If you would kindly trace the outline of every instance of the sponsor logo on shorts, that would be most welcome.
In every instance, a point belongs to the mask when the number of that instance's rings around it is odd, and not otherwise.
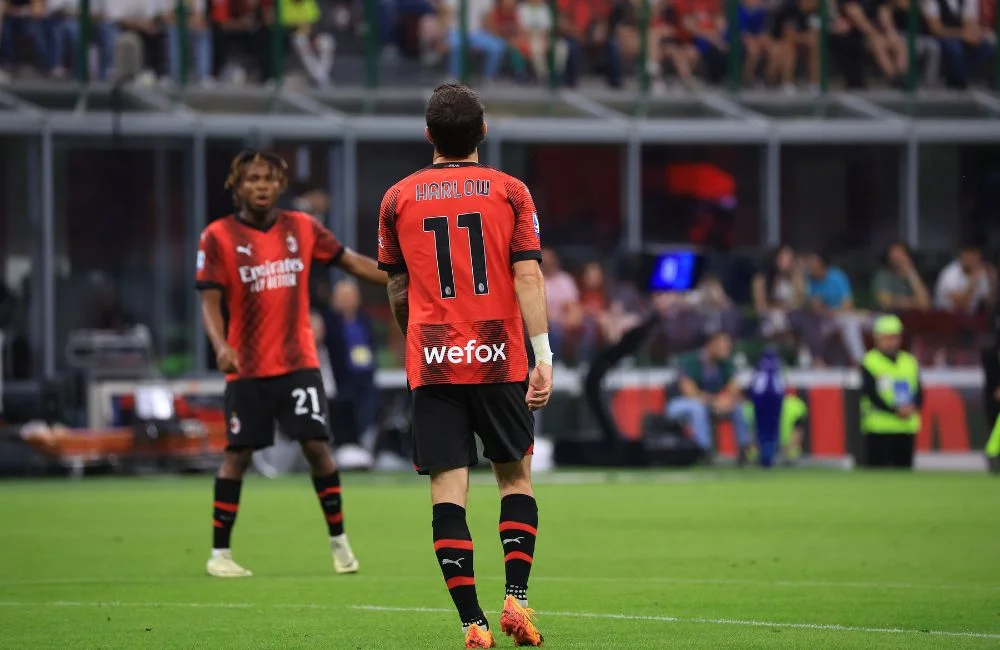
[[[481,363],[491,363],[506,361],[506,343],[492,344],[482,343],[474,339],[470,339],[465,346],[444,346],[424,347],[423,351],[426,363],[431,366],[445,363],[458,364],[470,364],[474,361]]]

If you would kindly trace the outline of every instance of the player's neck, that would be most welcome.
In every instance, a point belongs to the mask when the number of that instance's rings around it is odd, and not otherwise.
[[[446,164],[479,163],[479,157],[478,150],[474,151],[470,156],[462,158],[451,158],[441,155],[435,150],[432,161],[432,165]]]
[[[252,211],[244,209],[240,211],[240,219],[253,226],[259,228],[267,228],[276,221],[278,212],[275,207],[269,210],[261,212]]]

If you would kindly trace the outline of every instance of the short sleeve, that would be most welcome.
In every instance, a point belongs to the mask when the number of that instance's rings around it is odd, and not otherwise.
[[[314,238],[314,242],[312,254],[313,260],[328,265],[333,265],[339,262],[345,251],[344,247],[330,230],[313,217],[309,217],[312,223]]]
[[[227,283],[227,275],[223,260],[222,247],[217,235],[211,229],[205,229],[200,238],[196,263],[196,286],[199,290],[214,289],[224,290]]]
[[[378,267],[388,273],[405,273],[407,269],[399,241],[397,227],[397,201],[400,191],[399,187],[393,187],[385,194],[380,208],[378,230]]]
[[[534,201],[524,183],[512,178],[506,182],[506,193],[514,214],[514,227],[510,247],[510,258],[512,264],[519,261],[534,260],[541,261],[540,227]]]
[[[849,280],[846,274],[842,271],[838,270],[837,276],[837,280],[839,287],[842,300],[853,299],[853,291]]]

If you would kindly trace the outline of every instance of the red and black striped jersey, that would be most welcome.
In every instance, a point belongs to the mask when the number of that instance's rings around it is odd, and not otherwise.
[[[512,264],[518,261],[541,259],[539,227],[534,201],[524,183],[500,171],[474,163],[448,163],[431,166],[400,181],[387,192],[382,203],[379,222],[378,265],[389,273],[407,272],[409,276],[409,312],[406,357],[407,378],[412,388],[429,384],[474,384],[522,381],[527,377],[528,369],[523,323],[513,284]]]
[[[226,379],[280,376],[297,370],[319,368],[319,364],[314,335],[311,327],[308,280],[312,261],[328,264],[337,263],[345,249],[332,233],[311,216],[302,212],[281,211],[270,226],[262,229],[234,215],[214,221],[205,228],[201,236],[197,259],[197,285],[199,289],[222,289],[229,314],[227,341],[237,352],[241,370],[239,374],[228,375]]]

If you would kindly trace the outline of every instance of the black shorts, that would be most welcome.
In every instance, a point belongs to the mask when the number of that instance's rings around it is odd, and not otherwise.
[[[433,471],[472,466],[479,463],[475,435],[482,440],[485,457],[497,464],[517,461],[532,453],[534,438],[534,419],[525,402],[528,384],[526,379],[521,382],[492,384],[454,385],[437,384],[418,387],[412,394],[412,426],[414,465],[419,474],[428,474]]]
[[[298,441],[317,439],[329,440],[329,432],[327,399],[319,370],[307,369],[273,377],[239,379],[228,382],[225,391],[225,409],[228,449],[252,448],[259,449],[271,446],[274,442],[275,422],[279,425],[284,435]]]
[[[914,434],[882,434],[865,434],[866,460],[866,466],[875,468],[886,467],[909,469],[913,468],[916,438]]]

